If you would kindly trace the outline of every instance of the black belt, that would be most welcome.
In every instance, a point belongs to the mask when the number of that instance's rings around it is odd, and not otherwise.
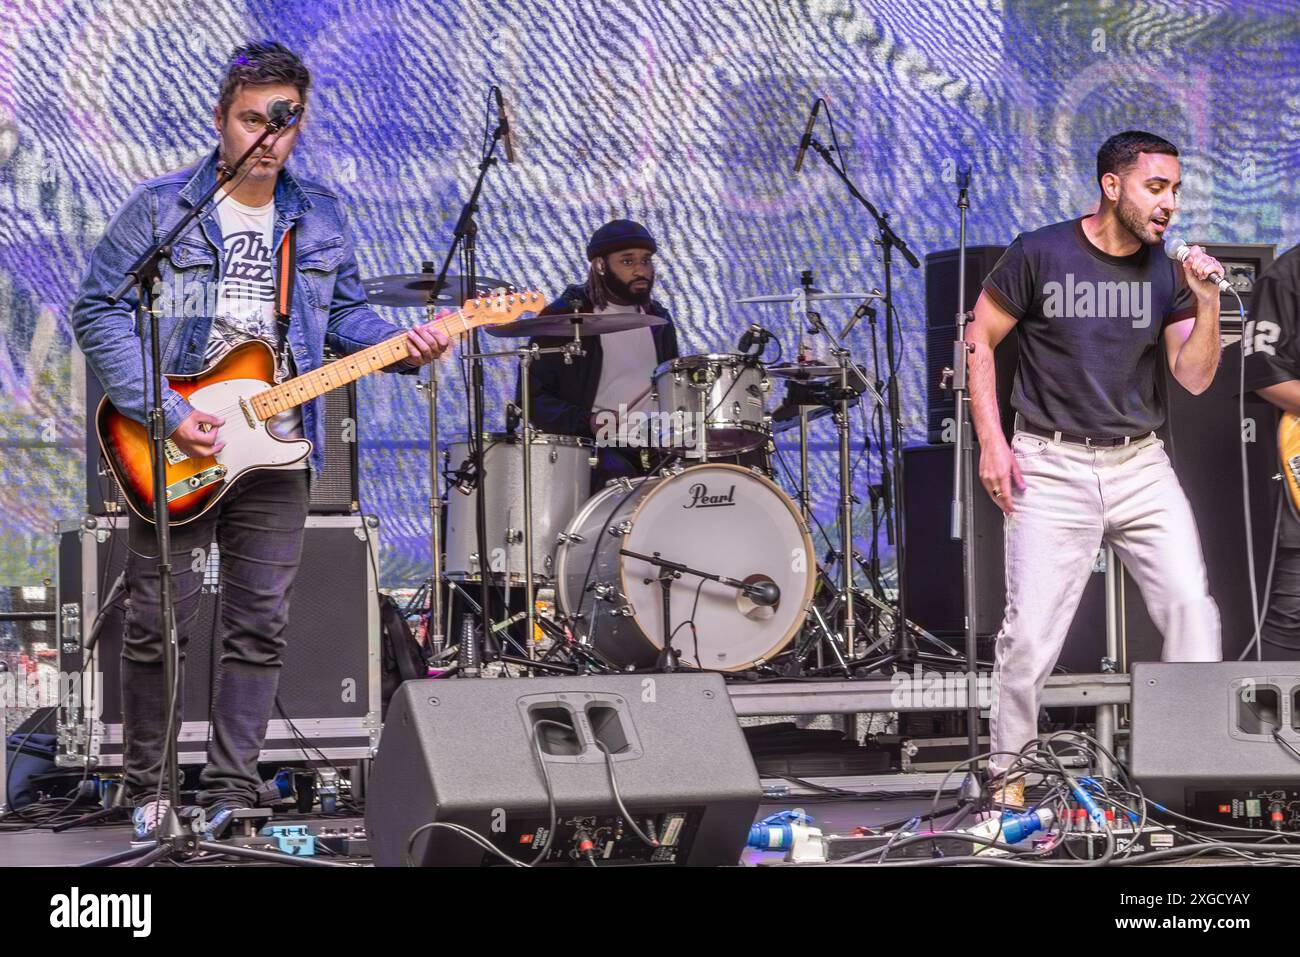
[[[1143,440],[1152,435],[1151,431],[1136,436],[1097,438],[1059,431],[1037,426],[1018,418],[1017,425],[1018,430],[1051,440],[1093,448],[1110,448],[1126,446]]]

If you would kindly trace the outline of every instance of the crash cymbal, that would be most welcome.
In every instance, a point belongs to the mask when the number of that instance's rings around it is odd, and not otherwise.
[[[667,319],[649,314],[630,312],[595,314],[587,313],[548,314],[483,329],[487,334],[494,337],[571,337],[576,324],[582,336],[597,336],[666,324]]]
[[[430,293],[434,288],[436,274],[422,273],[388,275],[361,280],[370,304],[397,307],[423,307],[430,303]],[[467,284],[462,276],[447,276],[441,291],[437,292],[432,299],[433,304],[441,307],[455,308],[468,298],[489,293],[500,288],[512,288],[513,284],[505,280],[488,277],[478,277],[475,284],[475,291],[466,296]]]
[[[812,381],[826,380],[839,374],[839,366],[816,363],[786,363],[781,365],[768,366],[766,370],[767,374],[774,377],[807,382]]]
[[[819,292],[809,293],[802,297],[807,301],[858,301],[879,299],[883,298],[883,294],[874,290],[869,292]],[[732,300],[736,304],[770,304],[791,303],[797,301],[801,297],[795,294],[786,294],[763,296],[753,296]]]

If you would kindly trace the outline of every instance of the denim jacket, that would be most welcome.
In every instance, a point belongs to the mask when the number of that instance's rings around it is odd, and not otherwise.
[[[145,422],[149,363],[142,364],[136,321],[137,294],[133,291],[113,306],[106,301],[137,257],[164,235],[216,181],[216,151],[195,167],[170,173],[138,186],[112,220],[93,252],[70,318],[79,345],[114,406],[127,417]],[[338,197],[324,186],[294,177],[282,169],[274,189],[275,217],[272,248],[277,249],[287,227],[296,223],[297,260],[287,344],[299,376],[321,366],[325,345],[343,355],[374,345],[403,331],[380,317],[369,307],[359,276],[352,240]],[[205,304],[215,302],[215,287],[221,276],[222,237],[216,212],[210,212],[184,232],[160,264],[160,289],[167,308],[157,309],[164,373],[193,374],[201,371],[212,321]],[[302,405],[304,435],[315,443],[310,465],[319,472],[324,458],[324,397]],[[190,413],[192,406],[164,383],[165,430],[169,436]],[[177,290],[188,293],[184,302],[172,301]],[[187,296],[201,287],[204,296]],[[399,365],[390,371],[409,371]]]

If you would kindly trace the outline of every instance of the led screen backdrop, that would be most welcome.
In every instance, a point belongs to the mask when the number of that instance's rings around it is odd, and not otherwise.
[[[492,170],[480,214],[480,272],[554,292],[583,275],[583,244],[594,226],[619,215],[644,221],[661,242],[659,295],[676,313],[683,353],[730,350],[748,322],[763,321],[794,343],[789,313],[732,305],[739,295],[788,291],[809,268],[824,289],[858,289],[884,285],[871,222],[815,156],[794,177],[792,156],[813,97],[827,97],[850,173],[920,255],[956,245],[953,169],[962,155],[974,161],[970,242],[1006,243],[1015,233],[1088,210],[1094,199],[1093,157],[1104,136],[1130,126],[1161,132],[1185,151],[1184,224],[1188,232],[1225,241],[1294,244],[1300,239],[1296,146],[1300,113],[1300,12],[1294,2],[1035,2],[783,0],[440,0],[436,2],[5,0],[0,50],[0,584],[33,584],[54,573],[53,522],[77,514],[83,499],[83,376],[72,351],[68,312],[89,249],[135,182],[196,160],[213,144],[211,112],[222,62],[235,42],[275,36],[301,53],[315,82],[296,168],[337,188],[349,205],[363,276],[418,270],[422,260],[441,259],[482,142],[487,87],[499,82],[517,115],[519,162]],[[384,523],[383,580],[388,586],[419,582],[428,569],[428,435],[425,406],[411,379],[388,376],[362,383],[360,432],[364,506]],[[923,273],[897,266],[902,396],[908,439],[925,437]],[[814,427],[817,512],[834,534],[834,433],[827,420]],[[454,362],[444,365],[445,436],[463,428],[463,392]],[[501,364],[489,370],[491,420],[498,425],[514,372]],[[874,452],[856,465],[855,487],[862,502],[880,474]],[[852,336],[861,359],[870,361],[871,328],[863,323]],[[380,309],[396,321],[415,322],[415,314]],[[842,323],[852,305],[826,315]]]

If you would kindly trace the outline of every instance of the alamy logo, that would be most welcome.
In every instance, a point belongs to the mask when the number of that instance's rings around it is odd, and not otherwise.
[[[58,894],[51,898],[50,926],[54,928],[67,929],[90,928],[129,928],[137,938],[148,937],[151,932],[151,894],[82,894],[75,885],[68,894]]]
[[[1152,321],[1151,309],[1152,297],[1151,283],[1147,281],[1103,282],[1076,279],[1073,273],[1066,273],[1065,282],[1051,281],[1044,285],[1043,314],[1049,318],[1075,318],[1080,319],[1101,318],[1130,320],[1134,328],[1148,328]]]

